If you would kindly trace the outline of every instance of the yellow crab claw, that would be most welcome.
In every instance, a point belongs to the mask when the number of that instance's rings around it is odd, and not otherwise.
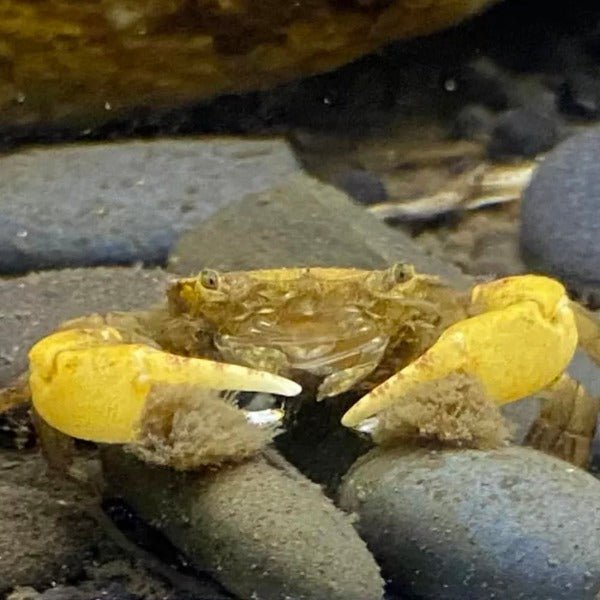
[[[463,372],[478,379],[489,396],[499,404],[511,402],[543,389],[561,375],[571,360],[578,343],[577,327],[571,305],[564,288],[560,283],[542,276],[525,275],[507,278],[476,286],[472,294],[472,303],[486,312],[459,322],[448,328],[427,352],[358,401],[342,418],[342,425],[354,427],[401,400],[408,391],[420,383],[441,379],[455,372]]]
[[[96,329],[76,329],[56,332],[35,344],[29,352],[30,372],[30,386],[33,405],[41,417],[59,431],[80,439],[110,443],[128,443],[135,440],[138,425],[148,393],[154,384],[189,384],[219,390],[259,391],[290,396],[296,395],[302,390],[298,384],[282,377],[244,367],[195,358],[176,356],[146,345],[124,343],[118,331],[110,326]]]

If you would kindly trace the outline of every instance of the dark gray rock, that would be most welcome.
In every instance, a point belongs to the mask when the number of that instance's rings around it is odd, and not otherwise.
[[[454,267],[433,256],[427,254],[405,234],[382,223],[347,198],[344,193],[307,175],[297,174],[288,178],[279,185],[263,193],[249,195],[240,202],[223,209],[182,237],[174,248],[169,264],[169,269],[186,276],[207,267],[224,270],[235,270],[293,266],[316,266],[374,268],[384,268],[395,262],[409,262],[422,272],[436,274],[457,286],[467,287],[472,280]]]
[[[386,201],[389,197],[383,183],[376,173],[362,169],[351,168],[335,174],[333,177],[332,183],[337,187],[348,194],[354,200],[367,205]]]
[[[266,189],[299,168],[286,142],[276,140],[208,139],[196,141],[171,140],[100,145],[81,145],[25,152],[0,158],[0,273],[15,274],[39,269],[136,263],[162,264],[178,234],[200,219],[205,218],[222,206],[240,199],[246,193]]]
[[[62,581],[80,574],[86,551],[90,553],[91,547],[82,536],[81,520],[73,517],[68,507],[56,511],[57,498],[50,498],[41,491],[24,486],[0,484],[0,493],[3,500],[0,509],[0,521],[2,525],[0,536],[0,593],[18,585],[48,585],[54,581]],[[91,528],[88,523],[88,535]]]
[[[49,589],[40,594],[31,588],[23,588],[9,595],[7,600],[148,600],[148,596],[129,593],[122,585],[115,583],[109,584],[105,586],[95,587],[93,582],[86,582],[80,587],[67,586],[59,585]],[[160,600],[228,600],[231,596],[202,595],[186,592],[174,591],[160,595]]]
[[[541,403],[541,399],[534,397],[528,397],[517,401],[503,405],[500,409],[503,416],[508,424],[511,435],[510,438],[514,444],[521,444],[523,443],[530,428],[539,414]]]
[[[578,350],[575,355],[568,369],[570,375],[575,378],[584,385],[587,391],[594,396],[600,396],[600,371],[598,367],[583,350]]]
[[[558,99],[558,105],[561,112],[577,117],[589,119],[597,119],[600,115],[600,81],[598,77],[584,72],[578,72],[567,77],[561,86]]]
[[[600,128],[596,127],[563,142],[548,155],[538,168],[522,197],[520,241],[523,257],[530,268],[544,272],[562,279],[571,287],[584,293],[596,290],[600,287],[600,169],[597,162],[600,152]]]
[[[452,125],[451,132],[451,136],[456,139],[462,139],[475,140],[486,139],[492,129],[494,122],[494,113],[485,106],[480,104],[467,104],[457,114]]]
[[[590,394],[600,398],[600,370],[597,364],[590,359],[590,357],[580,350],[576,354],[569,368],[569,374],[582,384]],[[600,427],[598,427],[592,444],[590,456],[589,470],[598,476],[600,473]]]
[[[600,531],[600,484],[594,477],[562,461],[527,448],[513,447],[495,451],[402,449],[377,450],[359,460],[346,477],[340,493],[341,506],[359,515],[358,529],[382,567],[384,573],[406,599],[433,600],[488,600],[494,598],[537,600],[593,600],[600,589],[600,548],[597,542]]]
[[[71,269],[34,274],[19,278],[0,279],[0,387],[7,384],[26,369],[26,355],[31,345],[58,326],[62,321],[92,313],[145,308],[163,300],[168,276],[160,269],[145,270],[134,268],[99,268],[92,269]]]
[[[559,141],[559,123],[555,118],[528,108],[518,108],[504,113],[498,117],[493,127],[487,149],[488,155],[493,159],[497,160],[509,157],[520,157],[531,158],[550,149]]]
[[[141,517],[161,530],[186,556],[190,564],[210,572],[225,588],[241,598],[259,598],[263,600],[382,600],[383,584],[377,565],[354,529],[350,519],[325,498],[319,486],[308,481],[282,459],[273,455],[256,457],[243,463],[205,472],[177,472],[173,469],[150,466],[114,447],[103,451],[103,465],[111,493],[125,499]]]

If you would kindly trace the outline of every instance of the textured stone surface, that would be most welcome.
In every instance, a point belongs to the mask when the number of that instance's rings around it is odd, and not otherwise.
[[[25,152],[0,157],[0,273],[21,273],[34,269],[114,264],[130,264],[140,261],[150,265],[163,262],[177,234],[226,204],[238,200],[248,192],[264,190],[298,169],[292,153],[283,140],[220,139],[206,138],[193,141],[170,140],[102,145],[80,145]]]
[[[227,207],[182,236],[174,249],[170,259],[170,269],[185,275],[196,272],[205,267],[228,270],[292,266],[324,266],[370,268],[384,268],[395,262],[409,262],[422,272],[437,274],[458,286],[468,286],[471,280],[458,270],[439,259],[428,255],[405,234],[382,223],[347,198],[344,193],[307,175],[297,173],[264,193],[248,195],[242,202]]]
[[[219,93],[256,89],[301,76],[328,70],[374,50],[391,40],[430,32],[456,22],[489,4],[491,0],[455,0],[371,2],[351,1],[341,5],[330,0],[316,0],[296,4],[266,0],[238,0],[226,3],[214,3],[206,0],[159,2],[113,0],[74,3],[52,0],[39,4],[24,0],[6,0],[0,4],[0,125],[24,125],[62,121],[89,127],[135,106],[173,105],[209,97]]]
[[[105,589],[97,590],[90,592],[84,591],[71,586],[65,586],[59,585],[40,594],[34,591],[29,593],[26,589],[21,592],[16,592],[10,595],[7,600],[96,600],[101,598],[103,600],[140,600],[140,596],[135,596],[120,588],[120,586],[111,586]]]
[[[527,108],[519,108],[504,112],[496,119],[487,148],[490,159],[500,161],[512,157],[532,158],[551,149],[559,139],[559,122],[555,115],[550,115]]]
[[[545,600],[595,599],[600,587],[600,554],[597,539],[600,529],[600,484],[594,477],[559,460],[529,449],[517,447],[485,452],[466,450],[437,452],[397,448],[364,456],[347,476],[341,491],[341,505],[359,515],[359,530],[378,560],[384,572],[408,598],[456,600],[488,600],[494,598]]]
[[[301,476],[293,467],[284,465],[283,459],[259,457],[241,464],[210,472],[177,472],[172,469],[151,467],[113,447],[103,453],[103,465],[110,484],[110,492],[126,499],[144,519],[156,526],[186,554],[191,564],[206,569],[230,591],[241,598],[316,600],[382,600],[383,584],[378,567],[346,515],[337,509],[322,493],[320,487]]]
[[[524,257],[529,266],[561,278],[578,291],[596,293],[600,287],[600,170],[597,165],[600,154],[600,128],[596,127],[565,141],[547,156],[538,168],[522,198],[520,242]]]
[[[35,586],[42,589],[54,582],[61,582],[82,574],[84,562],[89,559],[100,534],[93,520],[85,514],[82,496],[74,485],[47,477],[45,464],[41,458],[0,452],[0,474],[2,481],[0,485],[0,524],[0,595],[15,586]]]
[[[230,596],[220,591],[216,583],[201,575],[193,580],[166,567],[157,568],[156,561],[143,559],[144,553],[129,556],[106,537],[106,526],[96,525],[97,514],[95,501],[85,493],[83,488],[67,480],[57,473],[48,474],[46,463],[37,452],[17,452],[0,450],[1,500],[0,512],[0,597],[10,600],[228,600]],[[177,589],[172,589],[168,582],[169,578],[176,582]],[[147,567],[156,572],[155,576]]]
[[[163,299],[167,276],[160,269],[146,270],[131,268],[98,268],[55,271],[29,275],[21,278],[0,279],[0,387],[25,370],[27,352],[32,343],[50,332],[64,320],[91,313],[115,310],[127,310],[147,307]]]

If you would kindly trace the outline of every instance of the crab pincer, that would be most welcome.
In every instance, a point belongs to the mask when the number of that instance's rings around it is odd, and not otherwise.
[[[197,358],[178,356],[144,344],[126,343],[117,328],[107,327],[68,329],[47,336],[34,345],[29,353],[30,374],[29,381],[33,405],[40,416],[53,427],[72,437],[106,443],[129,443],[135,441],[141,416],[149,393],[154,385],[184,384],[216,390],[258,391],[293,396],[301,392],[301,386],[285,378],[259,370]]]
[[[472,310],[479,314],[456,323],[444,331],[435,344],[421,356],[367,394],[344,415],[341,423],[353,428],[402,400],[405,395],[418,384],[441,379],[455,373],[463,373],[478,379],[486,393],[499,406],[519,399],[547,388],[560,377],[573,357],[578,343],[578,330],[571,303],[563,286],[553,279],[535,275],[525,275],[506,278],[474,286],[471,297]]]

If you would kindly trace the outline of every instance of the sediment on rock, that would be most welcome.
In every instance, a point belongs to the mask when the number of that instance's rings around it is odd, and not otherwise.
[[[280,600],[287,597],[303,600],[382,600],[383,584],[376,563],[355,530],[349,517],[337,509],[322,493],[318,486],[308,481],[282,459],[271,461],[263,456],[232,467],[224,467],[214,472],[178,473],[168,468],[149,466],[113,446],[103,452],[103,463],[110,494],[122,497],[140,516],[163,532],[187,557],[191,564],[208,571],[231,592],[242,598],[258,597],[264,600]]]

